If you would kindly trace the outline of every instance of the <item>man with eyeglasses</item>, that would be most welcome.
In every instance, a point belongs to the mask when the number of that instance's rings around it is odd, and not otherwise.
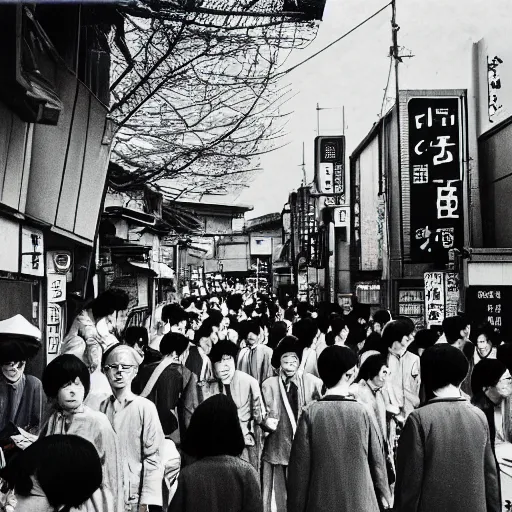
[[[136,395],[131,390],[131,384],[138,371],[142,358],[134,349],[126,345],[118,344],[108,349],[103,356],[103,368],[112,389],[113,395],[102,402],[99,410],[106,414],[119,438],[121,456],[124,466],[124,484],[126,512],[137,512],[160,511],[162,506],[162,484],[164,469],[160,451],[164,441],[164,435],[156,407],[150,400]]]

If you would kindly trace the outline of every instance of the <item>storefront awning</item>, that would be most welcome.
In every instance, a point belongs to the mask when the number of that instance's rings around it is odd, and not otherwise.
[[[172,279],[176,276],[174,270],[164,263],[155,263],[155,270],[157,271],[159,279]]]
[[[148,263],[130,261],[129,260],[128,264],[133,267],[135,267],[138,272],[142,271],[146,272],[151,275],[155,276],[159,275],[158,274],[155,270],[150,268]]]

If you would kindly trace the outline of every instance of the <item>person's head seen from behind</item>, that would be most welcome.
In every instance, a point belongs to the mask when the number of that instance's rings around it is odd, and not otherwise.
[[[448,393],[452,396],[456,396],[460,395],[460,387],[467,375],[469,369],[469,365],[468,361],[462,352],[449,344],[438,344],[426,349],[421,357],[421,378],[425,388],[425,396],[427,400],[434,398],[439,395]]]
[[[357,357],[355,353],[347,347],[334,345],[328,347],[323,350],[318,359],[318,369],[319,375],[327,389],[327,394],[334,394],[338,392],[343,395],[348,394],[349,387],[355,379],[357,371]]]

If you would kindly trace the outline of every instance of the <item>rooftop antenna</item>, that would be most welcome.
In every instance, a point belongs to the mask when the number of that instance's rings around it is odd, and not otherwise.
[[[305,144],[303,140],[302,157],[302,164],[301,164],[303,176],[302,186],[306,186],[307,182],[306,172],[305,163]]]

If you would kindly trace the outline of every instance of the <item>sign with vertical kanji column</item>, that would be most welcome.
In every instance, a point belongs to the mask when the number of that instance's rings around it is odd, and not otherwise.
[[[448,251],[453,248],[461,248],[463,244],[463,199],[462,188],[463,168],[461,127],[462,119],[460,106],[461,102],[458,97],[416,97],[410,99],[408,105],[409,137],[410,207],[411,239],[411,260],[415,262],[432,262],[441,263],[448,262]]]

